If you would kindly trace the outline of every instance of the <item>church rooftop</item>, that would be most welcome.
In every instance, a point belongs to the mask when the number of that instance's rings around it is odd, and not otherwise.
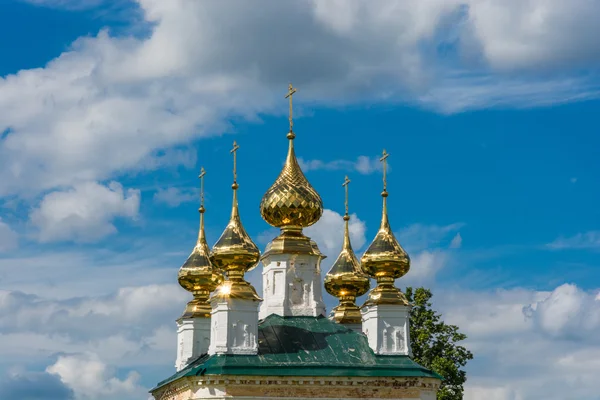
[[[439,375],[419,365],[406,356],[376,355],[369,346],[366,336],[349,329],[322,316],[316,317],[282,317],[273,313],[258,324],[258,355],[202,355],[176,374],[158,384],[152,391],[183,377],[210,375],[282,376],[395,377],[427,377],[442,379]]]

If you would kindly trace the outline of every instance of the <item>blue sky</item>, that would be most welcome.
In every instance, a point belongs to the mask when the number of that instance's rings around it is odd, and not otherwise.
[[[600,346],[595,334],[600,327],[600,236],[598,136],[600,33],[592,16],[600,10],[594,2],[574,1],[568,7],[558,0],[411,2],[382,1],[368,7],[362,1],[245,4],[147,0],[131,1],[11,0],[0,3],[0,133],[0,369],[0,398],[30,389],[29,399],[50,398],[38,389],[51,387],[56,399],[143,398],[148,388],[172,373],[175,356],[175,322],[189,296],[176,285],[175,273],[193,247],[197,231],[198,169],[206,167],[207,235],[212,244],[227,222],[231,202],[231,144],[237,140],[242,223],[262,249],[274,233],[258,214],[260,198],[279,173],[286,151],[288,81],[294,82],[296,149],[307,177],[322,196],[326,210],[323,219],[308,232],[329,257],[323,264],[326,272],[341,246],[344,176],[349,174],[353,245],[360,254],[375,234],[380,216],[381,167],[378,158],[384,147],[391,155],[389,180],[391,224],[413,261],[411,272],[397,285],[424,285],[433,289],[438,309],[469,336],[467,343],[477,357],[469,366],[468,399],[594,399]],[[260,265],[249,276],[260,289]]]

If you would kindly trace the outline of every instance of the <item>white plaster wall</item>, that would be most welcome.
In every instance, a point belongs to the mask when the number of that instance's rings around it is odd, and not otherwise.
[[[193,359],[208,351],[210,340],[210,318],[182,318],[177,321],[177,357],[175,367],[177,371],[182,369]]]
[[[208,354],[257,354],[258,318],[258,302],[249,300],[227,298],[229,299],[221,299],[211,300],[212,311],[211,314],[211,339]]]
[[[272,314],[283,316],[312,316],[325,315],[325,308],[322,296],[322,291],[320,267],[321,256],[309,255],[275,254],[263,259],[263,302],[260,308],[259,318],[263,319]]]
[[[362,328],[368,339],[369,345],[376,354],[385,355],[407,355],[412,356],[412,351],[410,347],[410,339],[409,320],[410,306],[383,304],[382,305],[368,306],[362,309],[363,322]]]

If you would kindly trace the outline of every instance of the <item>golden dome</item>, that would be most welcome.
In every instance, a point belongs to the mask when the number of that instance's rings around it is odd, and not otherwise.
[[[296,159],[293,142],[295,135],[291,130],[287,136],[289,140],[289,149],[285,164],[279,176],[263,197],[260,206],[262,218],[272,226],[281,228],[292,227],[309,227],[319,220],[323,212],[323,206],[321,198],[305,177]]]
[[[234,162],[233,204],[230,220],[227,226],[221,236],[213,247],[210,257],[211,262],[225,273],[227,280],[218,287],[213,296],[222,296],[234,298],[244,298],[260,300],[254,288],[249,283],[244,280],[244,276],[245,272],[252,270],[258,263],[260,256],[260,251],[245,230],[241,222],[238,208],[237,193],[238,185],[235,178],[235,160]],[[238,147],[234,141],[234,161],[235,159],[235,152]]]
[[[347,209],[344,217],[345,225],[344,234],[344,238],[341,252],[330,270],[325,277],[324,286],[328,293],[340,300],[340,304],[332,309],[333,320],[339,323],[346,324],[360,324],[362,319],[359,307],[355,304],[356,298],[365,294],[369,290],[370,284],[370,280],[368,276],[363,273],[359,262],[352,248],[349,235],[349,223],[350,217]],[[349,183],[347,176],[344,187]]]
[[[200,214],[200,224],[199,233],[196,245],[188,258],[178,272],[178,283],[186,290],[192,292],[194,299],[188,302],[182,318],[198,317],[210,317],[211,307],[208,301],[210,293],[223,281],[223,276],[221,272],[214,268],[209,258],[210,251],[205,238],[204,223],[203,188],[201,188],[202,200],[199,210]],[[200,177],[203,181],[204,172],[203,168]]]
[[[399,289],[394,286],[394,280],[403,276],[410,270],[410,259],[407,253],[398,242],[393,233],[389,223],[387,211],[387,200],[388,194],[385,184],[385,160],[388,154],[384,152],[384,156],[381,161],[384,161],[384,189],[382,193],[383,201],[382,219],[379,230],[375,238],[369,247],[363,255],[361,261],[363,272],[377,280],[377,287],[372,290],[365,305],[372,304],[403,304],[408,305],[406,298]]]

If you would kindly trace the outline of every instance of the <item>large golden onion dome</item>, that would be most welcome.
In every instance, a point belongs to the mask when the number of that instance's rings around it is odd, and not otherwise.
[[[311,226],[319,220],[323,212],[323,206],[321,198],[305,177],[296,159],[293,142],[295,135],[291,130],[287,136],[289,140],[289,147],[286,162],[279,176],[263,197],[260,206],[261,214],[264,220],[271,225],[278,228],[293,227],[301,228]]]
[[[389,223],[387,211],[387,201],[388,193],[386,187],[386,160],[388,156],[384,149],[382,160],[384,163],[384,189],[382,193],[383,203],[382,218],[379,230],[371,244],[363,255],[361,261],[363,272],[377,280],[377,287],[370,292],[365,305],[376,304],[401,304],[408,305],[408,301],[404,295],[394,284],[395,279],[402,277],[410,270],[410,259],[407,253],[398,242],[393,233]]]
[[[200,225],[197,243],[189,257],[179,270],[178,275],[178,283],[185,289],[193,294],[194,298],[187,305],[182,318],[201,317],[207,318],[210,317],[211,307],[208,301],[210,294],[223,280],[223,276],[221,272],[214,268],[209,258],[210,252],[205,236],[204,223],[204,215],[205,211],[203,197],[203,178],[205,174],[203,167],[200,175],[201,183],[201,205],[199,209],[200,215]]]
[[[288,94],[284,97],[289,98],[289,120],[290,128],[287,137],[289,141],[289,147],[286,162],[279,176],[263,197],[260,206],[261,214],[264,220],[271,225],[286,230],[300,230],[305,227],[311,226],[319,220],[323,212],[323,206],[321,198],[305,177],[299,165],[295,155],[294,146],[293,118],[292,95],[297,91],[290,83]]]
[[[260,256],[260,251],[245,230],[241,222],[238,207],[237,193],[238,185],[236,179],[236,152],[239,147],[234,141],[234,147],[232,151],[234,155],[234,182],[232,186],[233,192],[233,199],[232,210],[230,220],[224,231],[216,243],[213,247],[210,257],[211,262],[225,273],[227,280],[220,285],[214,293],[212,297],[217,296],[261,300],[253,286],[244,280],[244,274],[257,266]]]
[[[343,218],[345,222],[343,243],[341,252],[330,270],[325,276],[324,285],[328,293],[340,300],[340,304],[332,309],[332,319],[337,322],[343,324],[360,324],[362,320],[360,309],[355,303],[357,297],[364,295],[369,290],[370,284],[370,278],[362,272],[361,266],[352,248],[349,233],[349,221],[347,193],[349,180],[347,176],[344,185],[346,188],[346,212]]]
[[[281,228],[281,234],[268,243],[263,258],[268,257],[273,254],[306,254],[325,258],[314,241],[304,235],[301,229],[312,225],[319,220],[323,212],[323,205],[320,196],[310,184],[304,175],[295,156],[294,145],[295,135],[293,131],[292,104],[292,96],[297,90],[290,84],[287,96],[290,102],[290,114],[289,118],[290,130],[286,137],[290,140],[286,162],[279,176],[262,198],[260,209],[263,219],[272,226]]]

